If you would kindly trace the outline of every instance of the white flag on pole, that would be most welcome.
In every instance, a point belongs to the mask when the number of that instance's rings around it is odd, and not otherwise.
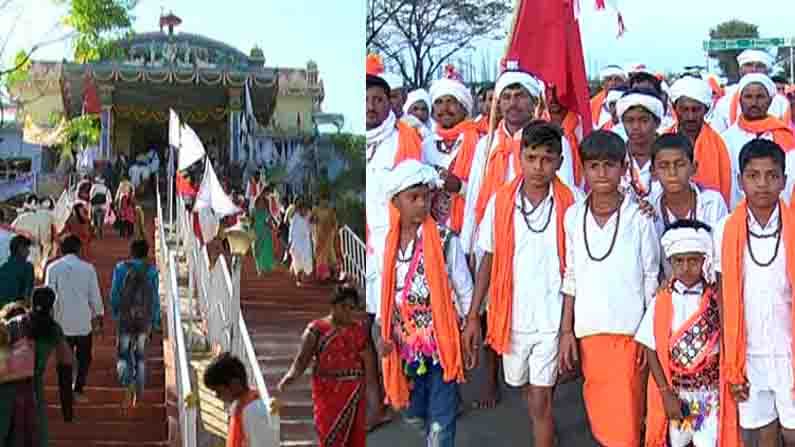
[[[181,144],[178,156],[179,160],[177,169],[181,171],[186,169],[191,165],[205,156],[206,151],[201,141],[198,136],[188,124],[182,124],[181,129]]]
[[[170,109],[169,132],[169,143],[172,147],[179,148],[180,146],[180,131],[181,125],[179,117],[177,113],[172,109]]]
[[[224,191],[210,162],[208,159],[205,163],[205,170],[203,178],[196,197],[194,209],[199,210],[205,208],[209,208],[220,218],[240,212],[241,210]]]

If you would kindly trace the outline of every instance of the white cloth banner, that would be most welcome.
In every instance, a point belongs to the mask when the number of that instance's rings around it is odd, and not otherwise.
[[[71,213],[73,205],[73,201],[67,189],[61,195],[56,203],[54,210],[55,224],[55,231],[59,234],[62,230]]]
[[[172,109],[170,109],[169,132],[169,145],[170,145],[176,148],[180,148],[180,141],[181,125],[179,117],[176,112]]]
[[[182,171],[205,156],[206,152],[202,143],[195,131],[187,124],[182,124],[181,144],[178,156],[179,157],[178,170]]]
[[[224,191],[211,164],[208,159],[205,165],[205,172],[196,199],[194,207],[195,210],[200,210],[204,208],[210,208],[220,218],[237,213],[241,211]]]

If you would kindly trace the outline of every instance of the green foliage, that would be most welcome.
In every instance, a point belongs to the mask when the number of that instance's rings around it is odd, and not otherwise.
[[[16,69],[10,72],[9,72],[5,80],[6,85],[9,89],[13,89],[14,85],[20,82],[24,82],[28,79],[31,63],[29,55],[25,50],[19,50],[14,59],[13,67]]]
[[[67,122],[65,141],[66,140],[65,146],[68,146],[72,152],[77,152],[84,147],[98,144],[101,130],[100,120],[98,115],[83,115],[72,119]]]
[[[338,221],[351,227],[360,237],[364,237],[364,224],[365,218],[363,196],[365,185],[366,167],[365,150],[366,140],[364,136],[345,133],[328,135],[338,155],[345,161],[346,167],[332,182],[326,177],[319,180],[318,190],[321,194],[325,192],[334,199]]]
[[[709,32],[710,39],[756,38],[760,36],[757,25],[739,20],[731,20],[719,24]],[[723,73],[731,79],[736,79],[739,75],[739,67],[736,60],[741,50],[726,50],[724,51],[709,52],[709,57],[716,58]]]
[[[113,42],[130,34],[132,22],[131,11],[137,5],[137,0],[52,0],[58,3],[65,3],[69,5],[69,10],[64,19],[64,24],[74,29],[77,33],[74,44],[74,58],[76,62],[81,63],[103,59],[110,59],[120,57],[122,49]]]

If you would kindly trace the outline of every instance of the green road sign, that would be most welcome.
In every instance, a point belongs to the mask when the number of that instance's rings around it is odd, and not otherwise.
[[[741,38],[737,39],[718,39],[703,41],[703,47],[704,51],[743,50],[746,49],[791,46],[794,39],[790,38]]]

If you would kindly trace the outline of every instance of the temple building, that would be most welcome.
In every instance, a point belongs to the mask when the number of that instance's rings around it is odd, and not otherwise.
[[[219,164],[246,164],[250,158],[258,165],[289,164],[296,151],[306,146],[318,132],[318,125],[331,124],[339,130],[344,123],[341,115],[323,113],[324,87],[317,64],[311,61],[301,68],[269,67],[262,49],[255,47],[247,54],[229,45],[201,35],[173,31],[182,21],[172,14],[161,18],[161,31],[137,34],[118,42],[118,57],[82,64],[69,62],[33,61],[27,79],[14,85],[12,93],[23,104],[24,136],[26,142],[42,146],[50,146],[62,142],[63,119],[78,116],[86,112],[98,113],[101,125],[97,160],[112,160],[122,153],[132,158],[153,148],[163,153],[167,150],[169,109],[174,109],[199,135],[209,155]],[[252,105],[258,124],[255,133],[255,153],[248,154],[239,140],[240,116],[243,110],[245,83],[249,85]]]

